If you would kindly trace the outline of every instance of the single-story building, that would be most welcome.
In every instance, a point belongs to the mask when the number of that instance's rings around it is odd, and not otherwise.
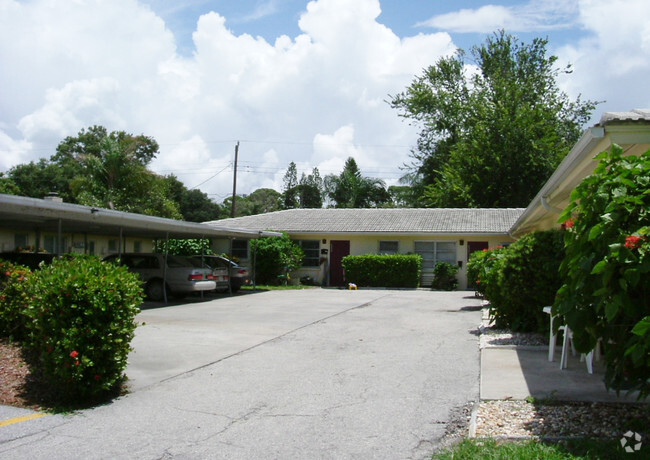
[[[242,241],[261,236],[280,236],[276,233],[260,232],[256,230],[230,228],[223,225],[208,225],[150,216],[62,202],[60,198],[53,196],[42,199],[0,194],[0,252],[26,251],[35,252],[42,250],[54,254],[76,252],[102,256],[114,253],[127,252],[152,252],[155,239],[178,238],[203,238],[222,239],[227,242],[235,238]]]
[[[365,209],[294,209],[249,216],[206,222],[207,225],[222,225],[251,230],[265,229],[285,232],[301,246],[306,256],[302,266],[294,275],[294,279],[308,275],[318,284],[341,287],[345,282],[341,259],[348,255],[377,254],[419,254],[423,257],[422,286],[431,285],[434,265],[440,261],[459,265],[459,288],[466,289],[466,269],[469,256],[473,251],[509,244],[515,240],[507,232],[523,212],[523,208],[501,209],[424,209],[402,208],[369,208]],[[234,241],[233,254],[248,265],[252,262],[246,241]],[[226,246],[220,247],[217,241],[217,251],[228,252]]]
[[[433,267],[438,260],[460,265],[459,288],[467,288],[466,267],[469,254],[475,250],[509,244],[527,233],[560,227],[559,215],[568,204],[571,192],[597,165],[593,157],[617,144],[623,148],[626,155],[637,155],[650,149],[650,109],[640,109],[626,112],[605,112],[597,124],[587,130],[526,209],[297,209],[244,217],[207,222],[208,225],[229,225],[252,230],[270,230],[283,231],[300,244],[307,255],[303,267],[296,273],[296,277],[309,275],[320,284],[337,286],[344,283],[341,260],[345,255],[407,253],[418,253],[424,257],[424,265],[421,284],[425,286],[431,284]],[[249,258],[247,242],[234,240],[234,254],[245,261]]]

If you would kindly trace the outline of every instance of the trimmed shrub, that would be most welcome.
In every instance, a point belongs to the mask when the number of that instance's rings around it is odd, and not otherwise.
[[[432,284],[432,290],[440,290],[451,291],[456,289],[458,285],[458,281],[456,275],[460,268],[456,265],[445,262],[438,262],[434,268],[434,278]]]
[[[54,260],[51,264],[32,274],[27,281],[27,290],[30,294],[28,334],[25,344],[34,371],[41,376],[41,383],[56,393],[57,399],[65,401],[84,401],[119,387],[123,380],[131,341],[136,327],[135,318],[143,298],[141,282],[136,274],[128,272],[126,268],[103,262],[92,256],[72,256]]]
[[[0,259],[0,337],[7,338],[14,341],[22,341],[25,337],[26,318],[25,315],[29,302],[29,295],[26,290],[26,281],[32,273],[28,267],[17,265]]]
[[[408,255],[357,255],[344,257],[342,262],[345,270],[346,281],[362,287],[391,287],[414,288],[419,285],[423,257],[413,254]]]
[[[621,148],[615,145],[610,152],[604,152],[596,157],[600,162],[592,175],[587,177],[572,193],[571,202],[560,218],[567,230],[565,234],[566,256],[561,268],[565,281],[559,293],[552,312],[562,315],[572,330],[576,349],[583,353],[592,350],[601,338],[605,354],[606,371],[605,382],[608,387],[616,390],[627,389],[639,390],[641,397],[650,396],[650,150],[639,156],[624,156]]]
[[[545,231],[528,234],[500,251],[486,277],[485,294],[490,303],[489,309],[496,327],[525,332],[529,331],[548,332],[549,318],[542,310],[543,306],[552,305],[557,291],[562,283],[559,273],[559,268],[564,256],[563,234],[558,231]]]
[[[255,275],[256,283],[273,285],[284,284],[288,283],[288,274],[301,266],[304,255],[303,250],[297,245],[289,239],[288,235],[285,234],[281,237],[265,237],[250,241],[251,251],[255,251]]]

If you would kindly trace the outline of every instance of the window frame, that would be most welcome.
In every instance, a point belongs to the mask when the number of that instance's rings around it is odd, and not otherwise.
[[[320,266],[320,241],[316,239],[300,239],[296,240],[291,240],[296,244],[302,249],[305,255],[301,263],[301,267],[306,268],[315,268]],[[312,244],[316,247],[310,247],[306,248],[304,247],[306,243]],[[312,263],[305,263],[309,261]]]
[[[380,240],[378,243],[378,254],[383,255],[392,255],[399,254],[399,241],[397,240]],[[387,243],[394,244],[396,249],[392,250],[383,250],[382,252],[382,244],[386,244]]]

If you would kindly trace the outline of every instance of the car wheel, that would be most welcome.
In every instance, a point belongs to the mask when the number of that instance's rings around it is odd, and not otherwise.
[[[156,279],[158,280],[153,280],[149,282],[146,286],[145,291],[146,296],[151,300],[156,301],[164,301],[164,289],[162,280]]]
[[[231,286],[232,293],[235,293],[239,291],[240,290],[240,286]]]

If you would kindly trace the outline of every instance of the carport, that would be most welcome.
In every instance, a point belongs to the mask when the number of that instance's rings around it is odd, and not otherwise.
[[[62,202],[60,198],[54,196],[41,199],[10,195],[0,194],[0,228],[18,231],[31,231],[36,233],[35,249],[39,247],[41,235],[46,232],[57,234],[56,254],[62,254],[62,234],[82,234],[86,242],[88,235],[117,236],[119,243],[118,252],[122,254],[126,237],[150,238],[154,240],[176,238],[180,239],[191,238],[227,238],[232,242],[233,238],[244,239],[252,239],[267,236],[278,237],[281,233],[242,229],[182,221],[171,219]]]

